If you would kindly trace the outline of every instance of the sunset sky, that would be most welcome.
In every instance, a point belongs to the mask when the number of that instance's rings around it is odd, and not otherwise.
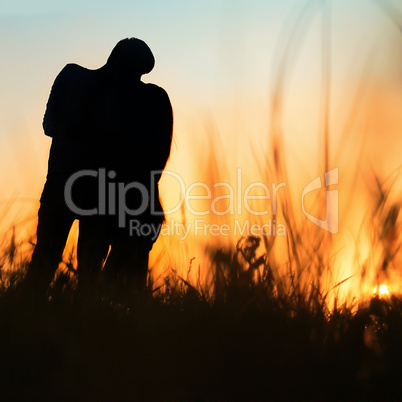
[[[229,177],[241,166],[249,180],[256,180],[258,169],[255,151],[262,159],[267,147],[271,95],[277,81],[280,61],[289,40],[295,32],[286,65],[283,120],[285,151],[291,166],[302,182],[295,185],[295,191],[319,174],[323,174],[320,136],[323,71],[323,32],[329,34],[330,100],[330,122],[331,168],[338,167],[345,178],[359,159],[385,175],[400,166],[402,89],[402,41],[400,32],[402,8],[392,1],[346,0],[329,1],[269,0],[124,1],[80,0],[56,1],[2,0],[0,7],[0,170],[0,201],[4,209],[11,198],[17,211],[8,215],[9,224],[21,210],[35,210],[45,180],[50,139],[44,136],[41,125],[49,92],[55,77],[65,64],[73,62],[92,69],[102,66],[116,43],[122,38],[134,36],[143,39],[151,47],[156,59],[155,69],[142,80],[155,83],[166,89],[173,105],[175,120],[174,144],[168,168],[182,175],[187,183],[202,179],[208,170],[209,138],[218,154],[217,165],[227,167]],[[342,133],[357,95],[359,108],[353,128],[345,137]],[[166,181],[161,186],[164,203],[175,197]]]
[[[181,165],[194,158],[202,148],[193,146],[205,135],[208,125],[214,124],[229,152],[235,154],[235,143],[265,140],[269,117],[268,113],[269,91],[273,84],[276,60],[306,2],[298,0],[209,1],[118,1],[112,2],[77,0],[58,2],[51,1],[3,0],[0,9],[0,113],[1,169],[4,173],[1,178],[1,199],[5,200],[12,195],[19,197],[38,197],[46,170],[47,152],[51,141],[42,134],[41,123],[48,95],[54,78],[67,62],[75,62],[89,68],[98,68],[103,64],[118,39],[131,36],[142,38],[149,44],[156,57],[156,68],[143,80],[156,83],[168,90],[175,112],[175,148],[172,161]],[[331,2],[332,20],[332,89],[334,113],[339,111],[359,80],[370,53],[375,55],[371,65],[376,74],[383,68],[385,75],[391,76],[399,66],[402,45],[395,25],[383,10],[368,0],[351,1]],[[309,20],[305,23],[304,36],[293,62],[288,81],[288,118],[285,123],[294,139],[312,137],[316,134],[321,82],[321,25],[322,11],[317,1],[317,7],[311,7]]]

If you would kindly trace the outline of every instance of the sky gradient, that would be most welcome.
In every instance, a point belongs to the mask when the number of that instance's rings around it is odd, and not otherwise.
[[[269,119],[268,108],[277,60],[304,6],[304,1],[184,1],[127,1],[107,2],[97,1],[37,2],[5,0],[0,7],[0,137],[2,157],[2,170],[20,176],[13,184],[2,185],[2,199],[14,193],[21,197],[39,195],[41,185],[35,190],[33,176],[44,177],[50,140],[42,135],[41,121],[51,85],[58,72],[69,62],[75,62],[89,68],[97,68],[104,64],[112,48],[119,39],[130,36],[136,36],[146,41],[154,52],[156,59],[155,69],[142,79],[160,85],[168,91],[175,111],[175,139],[185,164],[185,155],[192,151],[186,148],[205,134],[205,126],[213,122],[232,153],[236,152],[234,143],[264,140]],[[386,74],[391,75],[390,66],[398,68],[398,58],[394,48],[397,32],[386,13],[370,1],[359,0],[352,3],[343,0],[331,3],[332,19],[332,91],[334,110],[339,109],[362,73],[370,51],[376,55],[372,65],[382,64]],[[289,119],[284,124],[289,124],[294,138],[316,130],[321,87],[321,21],[322,13],[318,1],[304,25],[303,34],[287,78]]]

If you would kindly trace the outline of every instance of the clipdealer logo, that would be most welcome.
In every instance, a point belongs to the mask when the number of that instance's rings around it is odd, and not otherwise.
[[[262,216],[271,214],[276,218],[278,193],[280,189],[286,187],[286,183],[272,183],[269,188],[264,182],[255,182],[248,185],[243,192],[241,168],[237,168],[236,192],[230,183],[221,182],[213,184],[213,190],[204,182],[196,182],[187,187],[182,177],[178,174],[168,170],[150,172],[150,184],[149,188],[137,181],[126,183],[115,181],[117,176],[116,172],[101,168],[97,170],[81,170],[70,176],[66,183],[64,191],[65,200],[69,209],[79,216],[94,216],[117,215],[119,228],[123,228],[128,224],[127,217],[139,217],[146,211],[154,216],[160,216],[172,214],[180,210],[183,206],[194,217],[212,214],[219,216],[226,215],[236,215],[241,216],[243,209],[251,216]],[[339,217],[338,210],[339,198],[338,189],[326,189],[326,216],[323,220],[316,217],[307,211],[305,205],[305,198],[307,194],[322,188],[321,177],[317,177],[306,185],[302,192],[301,199],[301,205],[303,213],[312,223],[326,231],[334,234],[338,233],[338,225]],[[171,176],[176,179],[180,187],[180,200],[175,206],[163,212],[156,210],[157,190],[157,182],[162,174]],[[98,208],[84,209],[74,203],[72,196],[72,190],[75,183],[83,177],[91,177],[98,180]],[[325,173],[325,188],[338,184],[338,167]],[[280,232],[285,233],[284,226],[274,220],[270,220],[267,224],[261,225],[265,227],[260,234],[278,235],[275,230],[267,230],[268,226],[275,228],[275,223],[278,228],[283,227]],[[132,209],[127,205],[126,196],[129,191],[136,192],[139,205],[137,209]],[[264,207],[268,206],[266,201],[270,200],[270,209],[258,210],[253,208],[252,202],[256,200],[264,202]],[[130,230],[137,230],[142,229],[139,218],[129,221]],[[193,201],[209,201],[209,208],[194,208]],[[224,189],[225,194],[213,196],[218,188]],[[203,227],[210,227],[221,233],[215,226],[205,222]],[[259,189],[260,195],[251,194],[255,188]],[[222,205],[222,201],[226,206],[225,210],[219,209],[218,204]],[[159,225],[154,231],[156,236],[161,229]],[[148,232],[153,228],[146,228]],[[224,233],[227,229],[225,224]],[[204,194],[199,194],[200,190]],[[235,224],[239,223],[236,219]]]
[[[242,174],[240,167],[237,171],[236,191],[231,184],[224,182],[215,183],[211,187],[203,182],[195,182],[187,186],[179,174],[167,170],[150,172],[149,189],[143,183],[136,181],[125,183],[115,181],[117,176],[115,172],[102,168],[98,170],[81,170],[70,176],[65,185],[64,192],[65,201],[69,209],[79,216],[110,215],[118,215],[120,225],[124,225],[126,216],[139,216],[147,211],[156,216],[164,216],[162,212],[156,210],[156,203],[158,196],[156,189],[160,174],[171,176],[178,182],[180,189],[180,199],[177,204],[165,212],[165,214],[172,214],[180,210],[183,206],[193,216],[206,216],[211,214],[219,216],[228,215],[241,215],[245,212],[253,216],[263,216],[269,214],[276,215],[278,193],[287,183],[273,183],[269,186],[262,182],[254,182],[250,184],[243,191]],[[72,196],[74,184],[83,177],[91,177],[97,179],[98,185],[98,206],[91,209],[84,209],[74,203]],[[137,198],[140,204],[137,209],[130,209],[126,202],[127,194],[129,192],[137,192]],[[266,201],[263,210],[253,208],[253,203],[257,200]],[[195,201],[208,202],[208,207],[202,207],[198,203],[198,208],[193,206]],[[254,189],[259,189],[260,195],[253,194]],[[215,195],[222,189],[226,194]],[[227,206],[222,209],[222,203]]]
[[[305,216],[313,223],[324,230],[333,234],[337,234],[339,230],[339,190],[334,189],[326,190],[326,214],[325,219],[322,220],[314,216],[306,211],[304,201],[306,195],[314,191],[321,189],[322,187],[321,177],[318,177],[307,184],[302,193],[302,210]],[[325,173],[325,184],[327,188],[331,186],[339,184],[339,180],[338,167]]]

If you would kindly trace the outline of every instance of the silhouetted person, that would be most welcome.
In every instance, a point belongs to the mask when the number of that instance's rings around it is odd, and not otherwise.
[[[152,234],[141,236],[130,233],[130,219],[137,219],[141,224],[151,224],[159,227],[164,218],[159,196],[157,184],[170,152],[173,120],[170,102],[166,92],[158,86],[141,82],[141,75],[151,71],[154,65],[154,58],[150,49],[143,41],[135,38],[123,39],[116,45],[104,66],[96,70],[89,70],[75,64],[68,64],[59,74],[54,82],[48,102],[43,123],[45,134],[52,137],[47,179],[41,198],[41,203],[38,215],[37,242],[26,279],[41,292],[45,291],[52,279],[60,261],[71,226],[75,219],[79,219],[78,261],[79,283],[90,282],[99,271],[111,246],[106,268],[107,272],[140,288],[145,286],[148,264],[148,255],[154,241]],[[111,173],[121,187],[133,182],[139,182],[151,193],[151,171],[159,171],[153,186],[155,212],[151,211],[151,202],[136,217],[124,216],[124,225],[115,213],[85,215],[68,207],[65,197],[65,187],[68,179],[75,173],[87,170],[99,172],[100,167]],[[106,196],[99,189],[98,177],[86,175],[73,182],[71,196],[74,205],[85,211],[96,209],[99,213],[99,205],[103,202],[108,213],[111,196],[106,195],[107,201],[98,198]],[[126,206],[132,210],[136,209],[141,201],[141,193],[129,189],[126,193]]]
[[[132,211],[144,208],[140,215],[125,215],[123,223],[119,217],[119,213],[107,215],[107,242],[112,247],[105,268],[106,274],[125,283],[128,287],[133,286],[140,289],[145,287],[148,267],[148,256],[154,241],[154,230],[161,227],[164,217],[160,202],[157,183],[169,157],[172,137],[173,118],[171,105],[167,93],[157,85],[141,83],[141,66],[146,66],[149,72],[153,67],[154,60],[150,50],[141,49],[142,61],[135,57],[143,43],[133,39],[126,39],[118,43],[112,52],[105,67],[106,72],[103,78],[102,93],[98,94],[97,99],[103,106],[104,118],[98,121],[101,125],[98,130],[104,132],[98,154],[101,159],[99,165],[116,174],[115,182],[121,187],[139,183],[147,190],[149,201],[144,200],[144,195],[136,187],[125,192],[124,206]],[[151,227],[153,231],[130,231],[130,223],[133,219],[137,225]],[[117,210],[122,207],[122,200],[115,200]],[[113,141],[108,140],[110,131],[113,133]],[[152,178],[151,172],[157,172]]]

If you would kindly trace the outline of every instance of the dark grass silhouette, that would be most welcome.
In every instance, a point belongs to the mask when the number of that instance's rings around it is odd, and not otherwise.
[[[218,251],[213,256],[214,284],[212,292],[192,284],[172,271],[166,278],[163,285],[152,294],[152,283],[148,293],[117,302],[108,294],[97,294],[89,287],[86,299],[79,297],[74,290],[74,279],[68,271],[61,272],[53,283],[48,300],[34,300],[19,292],[16,284],[23,275],[24,263],[11,274],[2,271],[2,287],[0,295],[0,399],[6,401],[41,400],[57,401],[210,400],[315,400],[320,401],[343,400],[398,400],[402,394],[401,370],[402,348],[402,302],[396,296],[386,299],[374,298],[354,312],[346,305],[329,310],[324,298],[312,289],[309,294],[291,287],[284,293],[278,292],[279,280],[269,273],[269,267],[264,266],[264,273],[257,281],[251,273],[255,268],[257,238],[246,238],[239,241],[237,249],[228,252]],[[16,250],[4,258],[16,259]]]

